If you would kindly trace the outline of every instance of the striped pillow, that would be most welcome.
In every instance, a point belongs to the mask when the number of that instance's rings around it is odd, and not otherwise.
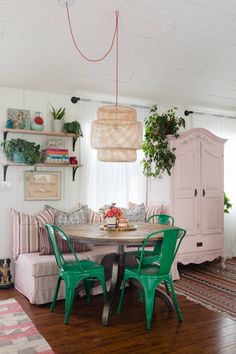
[[[89,208],[88,211],[88,222],[91,223],[100,223],[104,222],[104,218],[103,215],[102,215],[97,212],[96,212]]]
[[[150,206],[146,207],[146,211],[145,220],[147,221],[150,216],[160,214],[168,214],[169,210],[166,205],[164,207],[163,203],[155,206]],[[156,221],[156,219],[154,218],[150,220],[150,223],[155,223]]]
[[[47,223],[54,224],[54,213],[50,210],[45,210],[34,216],[28,214],[22,213],[11,208],[11,214],[13,229],[13,255],[14,259],[17,259],[18,255],[24,253],[30,253],[39,251],[39,226],[43,226]]]
[[[49,237],[47,231],[45,227],[41,227],[39,228],[40,240],[40,255],[49,255],[54,254],[53,249],[49,240]],[[81,243],[76,241],[72,241],[72,245],[76,253],[77,252],[86,252],[91,251],[91,248],[85,243]],[[59,248],[62,253],[71,253],[71,251],[68,245],[68,243],[59,236],[56,236],[58,245]]]

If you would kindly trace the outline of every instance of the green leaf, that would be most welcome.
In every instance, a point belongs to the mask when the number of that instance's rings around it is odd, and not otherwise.
[[[153,105],[150,110],[150,114],[149,117],[146,117],[144,122],[145,124],[144,141],[142,145],[142,148],[145,156],[141,163],[143,166],[143,171],[144,175],[148,176],[157,177],[161,177],[165,171],[170,175],[171,173],[171,169],[174,164],[175,160],[175,156],[174,149],[170,149],[168,144],[167,135],[173,135],[177,138],[179,135],[179,130],[181,127],[185,128],[185,121],[183,117],[177,118],[176,113],[177,108],[175,107],[169,109],[165,112],[161,114],[158,113],[157,105]]]

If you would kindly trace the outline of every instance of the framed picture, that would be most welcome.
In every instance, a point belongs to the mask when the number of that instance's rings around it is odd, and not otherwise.
[[[20,129],[30,130],[30,111],[28,110],[13,109],[9,108],[7,111],[7,128]]]
[[[31,172],[27,171],[24,173],[25,189],[25,200],[60,200],[61,196],[61,172],[44,172],[46,171],[38,172]]]

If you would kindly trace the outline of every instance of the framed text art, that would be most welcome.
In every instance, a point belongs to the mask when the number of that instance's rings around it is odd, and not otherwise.
[[[38,172],[30,172],[26,171],[24,174],[25,188],[25,200],[60,200],[61,196],[61,172],[44,172],[46,171]]]

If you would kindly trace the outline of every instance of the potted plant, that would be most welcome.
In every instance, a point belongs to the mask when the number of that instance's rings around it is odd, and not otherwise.
[[[53,131],[58,132],[62,132],[63,130],[64,124],[65,108],[61,107],[57,110],[51,105],[52,108],[51,113],[52,117],[53,115],[52,127]]]
[[[162,177],[162,174],[166,171],[170,175],[172,167],[175,161],[174,149],[170,149],[168,141],[168,135],[173,135],[177,138],[179,136],[178,132],[181,127],[185,128],[185,120],[182,118],[176,118],[176,112],[177,108],[175,107],[169,109],[165,112],[159,115],[157,105],[154,105],[150,111],[150,115],[145,120],[145,134],[144,141],[142,147],[144,153],[144,157],[141,162],[143,166],[143,172],[145,176]]]
[[[40,145],[35,143],[36,142],[31,142],[24,139],[19,138],[17,139],[6,140],[3,144],[2,142],[3,148],[7,156],[8,160],[20,163],[26,163],[32,165],[37,163],[41,161]]]
[[[232,206],[233,206],[230,201],[230,199],[226,194],[224,191],[224,213],[229,214],[230,210],[231,208],[232,210]]]
[[[83,137],[83,133],[82,132],[80,123],[77,121],[74,121],[66,123],[64,125],[64,131],[67,133],[73,133],[77,135],[75,136],[79,136],[78,137],[80,136]]]

